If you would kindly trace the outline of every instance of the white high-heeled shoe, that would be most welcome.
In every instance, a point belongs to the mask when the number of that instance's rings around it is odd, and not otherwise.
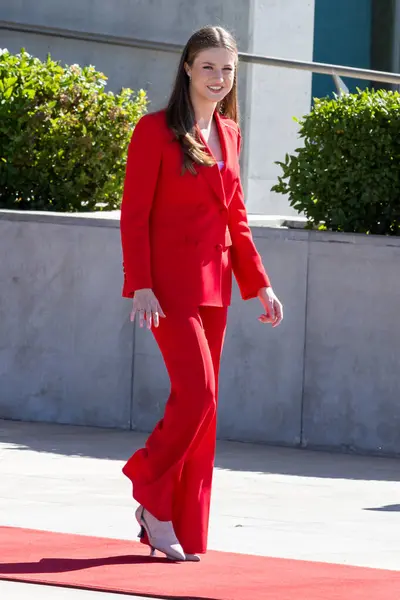
[[[155,550],[162,552],[171,560],[178,561],[186,561],[186,556],[175,534],[171,521],[160,521],[142,506],[139,506],[135,513],[137,521],[141,527],[140,538],[143,534],[143,530],[146,531],[152,551],[150,555],[154,556]]]

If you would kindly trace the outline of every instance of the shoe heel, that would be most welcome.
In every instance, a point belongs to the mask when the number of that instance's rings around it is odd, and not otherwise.
[[[170,523],[172,530],[173,537],[172,541],[157,538],[157,536],[152,535],[151,530],[146,522],[144,515],[145,509],[141,504],[136,511],[136,518],[140,528],[139,539],[146,534],[146,539],[151,549],[150,554],[151,558],[155,556],[156,549],[166,555],[167,558],[174,561],[185,561],[185,555],[176,537],[172,527],[172,523]],[[149,513],[150,517],[154,520],[157,526],[158,521]]]

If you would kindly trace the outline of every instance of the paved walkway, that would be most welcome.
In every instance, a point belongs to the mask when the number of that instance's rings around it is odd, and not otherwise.
[[[400,570],[400,460],[323,453],[226,442],[218,444],[209,541],[210,549]],[[133,540],[137,533],[130,484],[121,473],[121,466],[133,451],[143,443],[145,436],[131,432],[53,425],[0,421],[0,525],[15,526]],[[121,596],[33,585],[0,582],[0,597],[9,600],[111,600]]]

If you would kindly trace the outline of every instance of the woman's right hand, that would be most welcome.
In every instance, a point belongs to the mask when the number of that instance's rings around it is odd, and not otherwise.
[[[134,321],[136,314],[138,314],[140,327],[143,328],[146,322],[147,329],[151,329],[152,325],[155,327],[159,327],[159,317],[165,318],[165,315],[155,295],[152,290],[147,288],[145,289],[136,290],[134,294],[132,309],[130,317],[131,322]]]

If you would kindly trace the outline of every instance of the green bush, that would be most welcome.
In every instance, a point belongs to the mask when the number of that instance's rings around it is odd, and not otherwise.
[[[24,210],[38,210],[74,212],[117,209],[121,199],[127,148],[133,127],[146,109],[147,101],[145,92],[141,90],[134,96],[132,90],[124,88],[118,96],[104,90],[107,78],[92,66],[81,68],[77,65],[63,66],[49,57],[45,62],[31,56],[23,49],[19,55],[12,55],[6,50],[0,51],[0,208]]]
[[[332,99],[316,100],[311,113],[300,120],[300,136],[304,141],[304,146],[295,150],[296,154],[285,158],[285,162],[278,162],[283,171],[272,191],[289,195],[291,206],[306,215],[310,226],[339,231],[391,235],[400,235],[400,95],[396,92],[381,90],[375,92],[365,91]]]

